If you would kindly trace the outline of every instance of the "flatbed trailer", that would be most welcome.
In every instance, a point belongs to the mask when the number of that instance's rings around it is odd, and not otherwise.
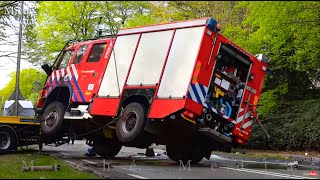
[[[42,141],[40,127],[40,122],[41,121],[36,118],[32,117],[14,116],[0,116],[0,154],[3,153],[13,152],[17,151],[17,148],[20,147],[30,145],[38,144],[41,151],[42,147]]]

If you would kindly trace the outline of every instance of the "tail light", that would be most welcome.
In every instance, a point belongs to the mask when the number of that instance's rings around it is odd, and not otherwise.
[[[187,110],[185,111],[180,115],[185,119],[190,121],[194,121],[195,117],[195,114]]]
[[[245,143],[242,139],[238,138],[236,138],[236,142],[238,142],[240,144],[244,144]]]

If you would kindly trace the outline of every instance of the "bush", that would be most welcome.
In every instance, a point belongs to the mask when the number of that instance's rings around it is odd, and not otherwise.
[[[259,149],[286,150],[319,150],[320,148],[320,99],[313,99],[309,100],[304,100],[292,101],[284,103],[279,104],[276,109],[265,118],[261,120],[262,124],[264,125],[271,137],[268,141],[267,137],[263,131],[257,124],[253,126],[252,133],[247,146],[250,148]]]

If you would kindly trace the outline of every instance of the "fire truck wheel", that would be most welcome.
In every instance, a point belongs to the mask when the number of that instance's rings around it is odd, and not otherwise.
[[[105,158],[111,158],[117,155],[120,151],[122,147],[122,144],[115,140],[111,139],[106,139],[102,137],[97,137],[97,139],[93,142],[93,146],[96,153],[97,154],[102,157]]]
[[[15,133],[12,129],[5,127],[0,127],[0,152],[15,151],[17,150],[17,139]]]
[[[47,136],[51,135],[58,131],[62,128],[63,117],[64,117],[66,107],[63,103],[59,102],[52,102],[52,103],[48,105],[41,117],[41,127],[42,135]]]
[[[120,142],[125,143],[133,142],[135,140],[139,137],[139,135],[143,134],[146,120],[145,111],[143,106],[139,103],[133,102],[126,106],[124,109],[122,118],[119,119],[116,126],[116,135]]]
[[[184,148],[178,149],[170,146],[166,146],[167,155],[170,159],[179,163],[187,164],[190,160],[190,164],[196,164],[200,162],[203,159],[204,155],[203,157],[202,153],[198,153],[195,148]]]

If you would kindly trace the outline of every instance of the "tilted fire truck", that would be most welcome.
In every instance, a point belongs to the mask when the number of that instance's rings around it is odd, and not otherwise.
[[[42,121],[42,134],[48,139],[59,139],[66,133],[71,133],[82,136],[93,142],[93,146],[98,154],[106,158],[115,156],[123,146],[146,148],[153,143],[166,145],[168,155],[171,160],[195,163],[201,161],[203,157],[209,158],[212,150],[230,150],[234,145],[247,143],[252,126],[257,117],[256,110],[264,79],[267,69],[267,57],[261,54],[254,56],[222,35],[218,23],[212,18],[203,18],[194,20],[124,29],[120,29],[118,33],[113,37],[81,41],[66,45],[52,66],[46,64],[41,67],[49,74],[44,87],[41,92],[37,107],[37,111]]]

